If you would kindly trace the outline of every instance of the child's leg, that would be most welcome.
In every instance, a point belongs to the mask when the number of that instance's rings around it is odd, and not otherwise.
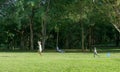
[[[40,51],[38,49],[38,53],[41,55],[42,55]]]
[[[94,52],[94,57],[95,59],[95,55],[96,55]]]
[[[94,53],[94,57],[96,56],[100,56],[96,53]]]

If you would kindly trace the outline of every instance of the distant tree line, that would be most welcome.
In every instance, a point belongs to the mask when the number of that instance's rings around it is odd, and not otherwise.
[[[17,49],[22,50],[33,50],[38,49],[37,41],[39,40],[42,41],[42,45],[43,49],[55,49],[58,45],[60,48],[69,49],[82,49],[83,51],[87,49],[91,50],[94,46],[119,46],[120,42],[120,15],[119,17],[120,13],[119,11],[120,7],[120,1],[118,0],[1,0],[0,3],[0,49],[6,49],[13,50]]]

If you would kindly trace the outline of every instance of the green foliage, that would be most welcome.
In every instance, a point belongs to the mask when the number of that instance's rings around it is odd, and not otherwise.
[[[82,40],[81,35],[82,28],[84,28],[85,43],[86,47],[89,42],[90,35],[93,38],[90,38],[96,42],[92,45],[99,44],[108,42],[114,42],[115,44],[116,38],[116,31],[113,27],[112,25],[113,23],[119,25],[119,19],[115,17],[118,16],[114,9],[113,8],[114,5],[119,8],[120,7],[120,3],[119,0],[94,0],[94,3],[93,0],[17,0],[9,2],[9,0],[1,0],[0,3],[0,44],[8,45],[9,46],[10,45],[15,48],[17,47],[20,49],[21,49],[21,45],[23,45],[25,49],[29,49],[30,43],[30,18],[32,18],[34,42],[35,49],[37,49],[37,41],[42,39],[43,37],[42,32],[42,21],[44,21],[45,26],[46,35],[44,38],[46,38],[46,48],[55,48],[56,42],[56,36],[58,32],[59,34],[59,46],[62,48],[81,48],[81,44]],[[92,28],[92,32],[89,31],[90,28]],[[9,3],[6,5],[7,1]]]

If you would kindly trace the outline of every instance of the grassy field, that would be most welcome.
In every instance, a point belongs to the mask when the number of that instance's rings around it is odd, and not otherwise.
[[[98,57],[94,58],[92,53],[43,53],[41,57],[38,53],[32,52],[0,52],[0,72],[120,72],[120,53],[111,53],[111,56],[109,57],[106,56],[106,53],[99,53],[100,57]]]

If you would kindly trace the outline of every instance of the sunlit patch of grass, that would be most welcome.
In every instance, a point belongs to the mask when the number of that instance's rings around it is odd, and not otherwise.
[[[120,53],[111,53],[111,56],[109,57],[106,56],[107,53],[99,53],[100,57],[98,57],[94,58],[92,53],[43,53],[41,57],[38,53],[32,52],[34,53],[30,52],[31,53],[27,52],[28,53],[23,52],[21,53],[17,52],[17,53],[15,52],[11,53],[13,52],[8,53],[10,52],[5,53],[7,52],[1,52],[0,55],[0,72],[119,72],[120,70],[120,61],[119,63],[120,59]]]

